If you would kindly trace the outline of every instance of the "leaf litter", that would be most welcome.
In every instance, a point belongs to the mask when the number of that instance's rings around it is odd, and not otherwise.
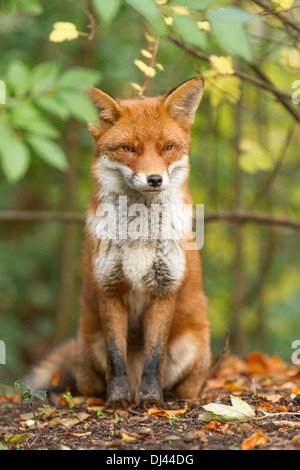
[[[170,394],[165,397],[165,406],[163,410],[152,409],[145,411],[133,401],[127,410],[109,410],[104,407],[104,401],[98,398],[71,396],[69,392],[62,394],[52,394],[43,402],[36,400],[34,407],[38,431],[37,435],[31,432],[35,427],[35,420],[29,404],[21,402],[16,395],[0,395],[0,449],[80,449],[101,450],[114,448],[122,450],[153,449],[191,450],[254,449],[300,449],[300,367],[286,365],[277,358],[268,357],[262,353],[254,352],[244,361],[232,355],[227,355],[207,383],[200,399],[180,400]]]

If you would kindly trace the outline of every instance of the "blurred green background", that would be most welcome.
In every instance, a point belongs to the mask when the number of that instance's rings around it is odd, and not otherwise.
[[[299,229],[300,201],[299,104],[292,102],[293,82],[299,78],[300,62],[299,42],[300,14],[297,3],[290,0],[235,1],[91,0],[2,0],[0,14],[0,78],[6,85],[6,103],[0,104],[0,338],[6,345],[6,365],[0,365],[0,382],[8,384],[22,376],[28,367],[58,342],[75,333],[79,311],[81,246],[83,237],[83,224],[58,221],[24,221],[16,211],[66,211],[83,215],[91,189],[92,142],[85,123],[97,120],[95,111],[83,91],[93,84],[118,98],[165,93],[188,78],[201,74],[206,80],[205,92],[192,131],[190,187],[196,203],[204,203],[206,215],[216,214],[217,220],[207,219],[202,255],[205,291],[209,300],[213,353],[219,355],[228,328],[230,332],[230,351],[243,357],[255,348],[290,361],[292,340],[300,339],[299,316],[300,294],[300,236]],[[235,223],[242,212],[247,223]],[[137,60],[142,61],[149,68],[142,71]],[[257,214],[266,221],[257,224]],[[53,25],[59,22],[73,23],[69,25]],[[237,214],[231,222],[228,213]],[[249,214],[253,215],[254,221],[249,222]]]

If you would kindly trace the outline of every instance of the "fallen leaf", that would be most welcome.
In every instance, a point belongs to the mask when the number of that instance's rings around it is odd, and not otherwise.
[[[148,416],[160,416],[169,418],[170,416],[175,415],[183,415],[187,410],[186,408],[182,409],[174,410],[161,410],[153,408],[149,408],[151,409],[148,409]]]
[[[89,417],[91,415],[85,412],[78,412],[80,413],[75,413],[71,416],[66,418],[60,417],[56,417],[52,419],[48,422],[46,424],[47,427],[58,426],[62,426],[66,428],[68,428],[78,424],[82,422]]]
[[[267,402],[263,402],[259,404],[257,408],[258,409],[260,409],[269,410],[273,408],[273,405]]]
[[[91,397],[87,399],[86,402],[89,405],[97,405],[104,406],[105,404],[104,400],[100,398],[96,397]]]
[[[250,390],[246,387],[237,385],[233,383],[226,385],[226,392],[230,393],[242,391],[246,390]]]
[[[199,420],[211,421],[213,420],[221,422],[234,421],[243,421],[251,419],[255,417],[255,413],[253,409],[244,401],[232,395],[230,397],[232,406],[214,403],[210,403],[207,405],[202,406],[207,412],[199,416]]]
[[[293,436],[292,441],[293,445],[297,447],[300,446],[300,434],[296,434],[298,435]]]
[[[26,438],[30,436],[33,436],[33,434],[29,433],[24,433],[22,434],[9,434],[0,436],[0,441],[5,443],[12,444],[18,443],[22,441]]]
[[[242,441],[241,448],[242,450],[246,450],[264,445],[267,441],[268,443],[269,438],[265,435],[259,430],[260,431],[258,431]]]
[[[273,423],[277,428],[282,428],[280,427],[286,428],[290,428],[292,429],[300,427],[300,426],[299,422],[292,421],[288,420],[274,420]]]
[[[131,437],[131,436],[125,433],[122,433],[122,440],[128,441],[131,440],[136,440],[136,439],[135,437]]]
[[[225,432],[228,428],[228,423],[224,424],[221,423],[217,421],[211,421],[211,422],[201,427],[203,428],[200,429],[209,430],[220,432]]]

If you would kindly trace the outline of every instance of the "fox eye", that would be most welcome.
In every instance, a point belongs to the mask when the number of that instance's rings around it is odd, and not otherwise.
[[[174,146],[170,144],[171,145],[167,145],[163,150],[163,152],[172,150]]]
[[[131,153],[135,153],[135,152],[134,148],[133,148],[129,146],[122,146],[122,149],[126,152]]]

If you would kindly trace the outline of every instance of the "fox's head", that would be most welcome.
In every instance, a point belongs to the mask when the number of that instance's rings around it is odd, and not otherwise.
[[[141,99],[117,100],[101,90],[94,88],[90,91],[90,95],[98,110],[100,122],[99,126],[89,125],[89,130],[95,142],[95,159],[93,165],[93,173],[97,180],[111,191],[122,195],[128,187],[150,196],[157,194],[171,187],[178,188],[186,181],[189,170],[189,161],[188,157],[190,141],[189,131],[194,121],[194,115],[202,97],[204,82],[201,78],[194,78],[184,82],[166,95]]]

